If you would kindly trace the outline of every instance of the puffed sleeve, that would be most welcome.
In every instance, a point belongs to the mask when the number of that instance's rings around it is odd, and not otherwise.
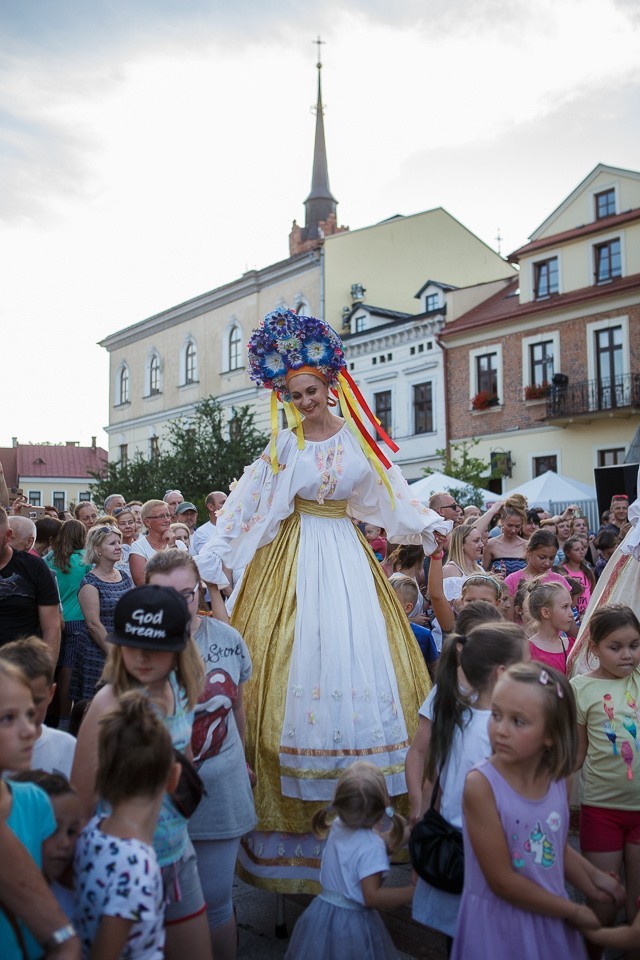
[[[201,552],[194,559],[204,580],[215,583],[222,563],[229,569],[245,568],[258,548],[272,541],[277,535],[281,521],[292,513],[295,493],[292,488],[291,475],[296,452],[296,439],[287,429],[279,434],[277,440],[277,450],[280,469],[276,475],[272,472],[268,447],[262,456],[246,468],[218,514],[215,531]]]
[[[632,526],[625,538],[620,548],[622,554],[634,556],[636,560],[640,561],[640,473],[639,471],[637,485],[637,499],[630,506],[628,512],[628,519]]]
[[[393,504],[386,486],[377,472],[371,467],[354,490],[349,500],[350,512],[355,519],[383,527],[386,531],[388,539],[400,544],[422,544],[426,555],[433,553],[437,548],[434,531],[447,535],[452,527],[451,521],[447,521],[434,511],[422,504],[420,500],[412,496],[410,487],[397,466],[393,465],[390,469],[384,470],[393,494]]]

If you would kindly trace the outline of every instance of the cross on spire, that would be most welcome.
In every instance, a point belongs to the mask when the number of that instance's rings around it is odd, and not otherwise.
[[[324,41],[322,41],[319,35],[318,38],[311,42],[317,46],[317,67],[319,70],[322,68],[321,55],[321,45],[325,45],[327,43]]]

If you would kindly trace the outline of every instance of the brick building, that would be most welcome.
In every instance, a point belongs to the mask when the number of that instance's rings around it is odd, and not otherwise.
[[[599,164],[530,237],[530,242],[508,257],[520,266],[519,280],[505,281],[494,294],[464,314],[452,309],[440,339],[446,354],[448,439],[453,442],[475,437],[481,440],[477,455],[512,464],[504,481],[507,490],[549,469],[592,483],[594,467],[621,463],[640,421],[640,173]]]

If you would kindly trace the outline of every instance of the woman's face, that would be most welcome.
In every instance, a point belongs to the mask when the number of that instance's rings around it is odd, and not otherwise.
[[[584,517],[574,518],[572,525],[573,533],[577,535],[588,537],[588,520]]]
[[[533,534],[539,527],[539,525],[533,521],[527,520],[523,527],[522,535],[525,539],[529,539]]]
[[[121,538],[119,534],[115,533],[109,533],[98,549],[99,558],[111,562],[115,563],[120,560],[122,555]]]
[[[148,531],[156,539],[163,539],[170,527],[171,523],[171,518],[168,507],[164,502],[162,506],[155,505],[146,516],[143,521]]]
[[[521,534],[522,523],[521,519],[516,516],[509,515],[504,518],[502,522],[502,534],[508,539],[514,539]]]
[[[481,533],[475,530],[472,530],[465,539],[463,545],[463,551],[465,558],[471,562],[475,562],[482,556],[483,550],[483,542]]]
[[[289,379],[288,386],[293,404],[305,419],[317,419],[323,416],[327,408],[328,388],[324,382],[319,378],[309,374],[301,374]]]
[[[175,537],[175,541],[179,541],[184,542],[185,546],[189,547],[189,533],[187,528],[182,526],[177,526],[173,532]]]
[[[187,603],[193,623],[198,614],[199,590],[199,581],[194,572],[187,566],[178,568],[165,573],[158,572],[150,575],[149,584],[174,588],[183,598]]]
[[[132,513],[126,512],[118,515],[117,522],[118,527],[122,534],[124,540],[126,541],[134,536],[136,531],[136,526],[135,519]]]
[[[570,521],[559,521],[557,525],[557,534],[559,539],[563,541],[563,540],[567,539],[570,534],[571,525]]]

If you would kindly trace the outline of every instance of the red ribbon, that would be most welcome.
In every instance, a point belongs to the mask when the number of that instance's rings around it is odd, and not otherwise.
[[[389,436],[373,414],[355,382],[346,369],[342,369],[342,374],[349,385],[360,405],[364,413],[367,417],[382,440],[395,452],[399,452],[399,447]]]

